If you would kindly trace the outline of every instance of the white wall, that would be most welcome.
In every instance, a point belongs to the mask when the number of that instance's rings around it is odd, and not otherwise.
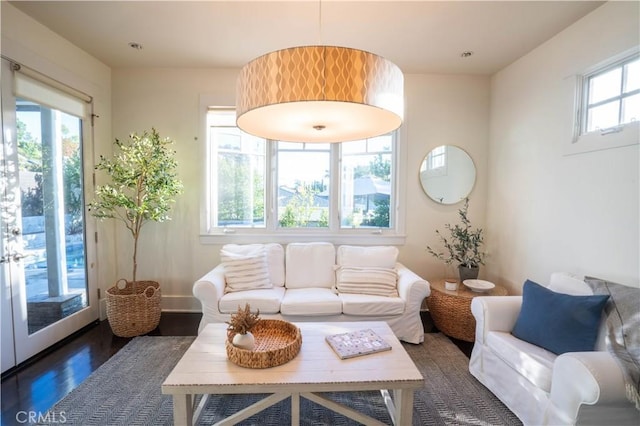
[[[206,111],[199,109],[200,96],[213,98],[218,105],[233,105],[235,100],[235,82],[238,70],[210,69],[113,69],[113,137],[123,138],[132,131],[141,131],[155,126],[163,137],[169,136],[175,140],[180,175],[186,190],[178,199],[170,222],[148,224],[141,236],[138,276],[145,279],[156,279],[162,283],[164,309],[187,309],[193,306],[190,300],[192,283],[219,262],[219,245],[204,245],[199,242],[199,213],[204,175],[203,140],[198,140],[200,120]],[[406,75],[406,81],[407,114],[401,137],[406,146],[407,226],[406,246],[400,247],[400,260],[426,278],[439,278],[444,273],[442,263],[430,257],[424,249],[427,244],[437,244],[434,231],[447,222],[457,221],[457,210],[461,205],[438,206],[425,195],[419,183],[419,169],[423,158],[433,148],[442,144],[454,144],[466,150],[476,162],[479,178],[472,195],[471,218],[479,226],[483,226],[487,183],[486,154],[488,142],[489,78],[476,76]],[[120,275],[130,274],[130,236],[118,232],[118,271]]]
[[[459,205],[444,206],[434,203],[423,193],[418,176],[421,161],[430,150],[441,144],[454,144],[468,152],[476,163],[478,179],[471,195],[470,217],[474,225],[487,229],[488,263],[480,275],[506,285],[517,294],[525,278],[544,281],[553,270],[590,274],[637,286],[639,273],[638,146],[567,156],[563,156],[563,146],[570,131],[573,102],[569,77],[638,43],[638,2],[610,2],[497,74],[490,81],[488,77],[449,75],[405,75],[406,117],[401,133],[406,155],[406,244],[400,248],[400,260],[427,279],[441,278],[445,272],[442,263],[425,253],[425,245],[439,245],[434,230],[456,221]],[[199,205],[204,172],[203,141],[199,140],[200,96],[205,95],[219,100],[220,105],[233,105],[237,70],[215,69],[110,69],[20,12],[6,2],[2,2],[2,53],[93,95],[98,118],[95,130],[95,156],[110,153],[113,137],[125,138],[129,132],[156,127],[162,135],[176,139],[180,174],[186,190],[178,199],[171,223],[148,223],[141,240],[140,277],[162,281],[165,309],[198,309],[191,299],[192,282],[218,263],[219,246],[199,244]],[[106,289],[119,277],[130,276],[131,238],[109,221],[99,226],[101,238],[97,258],[101,288]]]
[[[608,2],[549,41],[493,76],[491,88],[491,115],[489,157],[489,181],[487,211],[488,246],[491,256],[487,268],[489,278],[509,287],[513,293],[520,293],[525,278],[546,282],[552,271],[564,271],[594,276],[630,285],[639,285],[639,145],[567,156],[563,155],[564,146],[570,137],[573,118],[573,76],[610,57],[640,44],[639,2]]]
[[[111,149],[111,72],[110,68],[32,19],[4,0],[0,4],[2,38],[1,43],[2,55],[87,94],[93,97],[94,113],[100,117],[95,120],[93,143],[94,150],[103,152]],[[113,223],[98,224],[98,231],[103,238],[97,250],[98,259],[90,258],[90,262],[94,265],[99,287],[105,289],[112,285],[116,277],[115,264],[115,253],[113,243]],[[94,158],[89,157],[85,165],[90,171],[93,167]],[[91,196],[93,189],[89,180],[87,186],[88,196]],[[89,255],[94,254],[96,248],[91,246]],[[86,146],[87,152],[91,153],[93,146]],[[95,229],[92,222],[90,229]],[[94,220],[88,216],[89,222]]]
[[[184,192],[176,198],[176,203],[171,213],[172,220],[164,223],[149,222],[144,227],[139,241],[138,260],[138,278],[156,280],[161,283],[163,296],[163,309],[200,309],[199,305],[192,300],[191,290],[194,281],[217,264],[219,247],[212,245],[203,245],[199,243],[201,193],[203,189],[205,170],[204,155],[205,141],[200,139],[200,125],[206,111],[200,109],[200,96],[210,96],[219,101],[219,105],[233,105],[235,101],[235,82],[238,70],[184,69],[113,69],[113,137],[124,139],[132,132],[141,132],[155,126],[161,137],[169,137],[175,141],[176,157],[179,166],[178,173],[184,185]],[[118,264],[118,276],[131,277],[132,238],[119,227],[117,232]]]
[[[488,181],[487,176],[489,121],[489,78],[484,76],[444,75],[407,75],[405,79],[405,93],[407,109],[406,119],[403,129],[408,143],[407,180],[407,237],[405,246],[400,248],[400,260],[424,278],[428,280],[443,278],[445,274],[445,265],[425,252],[425,246],[442,247],[435,233],[436,228],[443,231],[446,223],[459,223],[458,213],[461,203],[453,205],[441,205],[434,202],[423,192],[419,176],[420,166],[425,157],[433,148],[444,144],[457,146],[465,150],[473,160],[477,170],[477,181],[470,195],[469,217],[474,227],[484,228]]]

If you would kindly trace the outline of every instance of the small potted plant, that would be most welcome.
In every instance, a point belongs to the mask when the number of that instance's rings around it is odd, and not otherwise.
[[[156,281],[138,281],[137,276],[137,266],[138,244],[143,225],[149,221],[163,222],[170,219],[169,212],[174,201],[174,196],[181,192],[182,185],[176,174],[177,163],[174,157],[175,152],[171,147],[173,141],[167,138],[161,139],[155,128],[150,132],[146,131],[141,134],[131,134],[126,142],[115,139],[115,151],[112,158],[100,157],[100,162],[95,166],[96,170],[106,172],[111,182],[96,187],[94,200],[89,205],[89,210],[94,217],[101,219],[115,219],[122,222],[132,237],[133,246],[132,271],[131,280],[122,279],[106,291],[107,317],[114,334],[121,337],[131,337],[147,333],[157,327],[160,319],[160,287]]]
[[[245,308],[243,309],[239,307],[236,313],[231,315],[230,321],[227,321],[228,327],[227,329],[229,337],[233,336],[231,343],[236,347],[248,350],[253,350],[255,345],[255,339],[251,331],[260,320],[259,315],[259,309],[255,314],[251,312],[249,304],[245,304]]]
[[[461,282],[467,279],[477,279],[480,265],[484,264],[485,253],[480,250],[483,243],[483,230],[479,228],[472,229],[468,214],[469,199],[466,198],[463,206],[459,211],[459,216],[462,223],[453,225],[446,224],[445,227],[450,233],[450,237],[446,237],[438,230],[435,231],[444,245],[446,253],[435,251],[432,247],[427,246],[426,250],[435,257],[443,261],[448,265],[453,263],[457,263]]]

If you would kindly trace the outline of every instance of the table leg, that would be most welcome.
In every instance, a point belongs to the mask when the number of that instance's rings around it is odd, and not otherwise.
[[[394,394],[396,413],[395,411],[396,416],[394,424],[397,425],[408,425],[412,424],[413,407],[414,397],[414,389],[400,389],[394,390]]]
[[[300,393],[291,393],[291,426],[298,426],[300,423]]]
[[[179,426],[192,426],[192,413],[193,409],[192,402],[192,395],[181,395],[173,394],[173,405],[174,425]]]

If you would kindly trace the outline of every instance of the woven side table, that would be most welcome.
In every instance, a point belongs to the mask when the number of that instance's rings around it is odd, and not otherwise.
[[[458,339],[469,342],[475,341],[475,330],[476,324],[475,319],[471,313],[470,305],[473,298],[477,296],[503,296],[507,295],[507,291],[504,287],[496,285],[496,287],[490,291],[480,293],[469,290],[462,284],[458,282],[458,290],[452,291],[445,289],[444,280],[435,280],[430,282],[431,288],[431,293],[427,300],[427,304],[431,316],[436,327],[445,335]]]

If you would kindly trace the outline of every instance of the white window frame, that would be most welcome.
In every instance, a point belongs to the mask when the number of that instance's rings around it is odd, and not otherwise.
[[[341,169],[340,158],[340,144],[331,144],[330,162],[332,171],[338,176],[330,179],[330,214],[336,216],[330,218],[330,228],[281,228],[277,226],[276,210],[275,206],[277,194],[272,190],[276,177],[276,168],[277,142],[267,140],[266,164],[266,185],[267,189],[265,204],[266,226],[262,228],[238,227],[213,227],[211,223],[212,206],[211,201],[213,171],[210,164],[211,150],[208,135],[207,114],[213,104],[208,96],[201,97],[201,138],[204,149],[204,179],[201,197],[201,213],[200,240],[201,244],[224,244],[231,243],[242,244],[276,242],[285,244],[295,242],[327,241],[335,244],[388,245],[403,245],[405,241],[405,214],[404,209],[405,201],[406,175],[400,171],[406,170],[406,158],[401,129],[396,130],[392,156],[394,179],[394,187],[390,202],[390,228],[341,228],[339,214],[339,194]],[[234,107],[217,107],[223,109]]]
[[[628,123],[619,124],[606,129],[600,129],[596,131],[586,132],[588,86],[590,78],[617,67],[638,57],[640,53],[640,46],[637,46],[608,59],[585,70],[575,77],[574,116],[573,135],[570,141],[565,147],[565,155],[569,155],[640,144],[640,122],[636,121]]]

